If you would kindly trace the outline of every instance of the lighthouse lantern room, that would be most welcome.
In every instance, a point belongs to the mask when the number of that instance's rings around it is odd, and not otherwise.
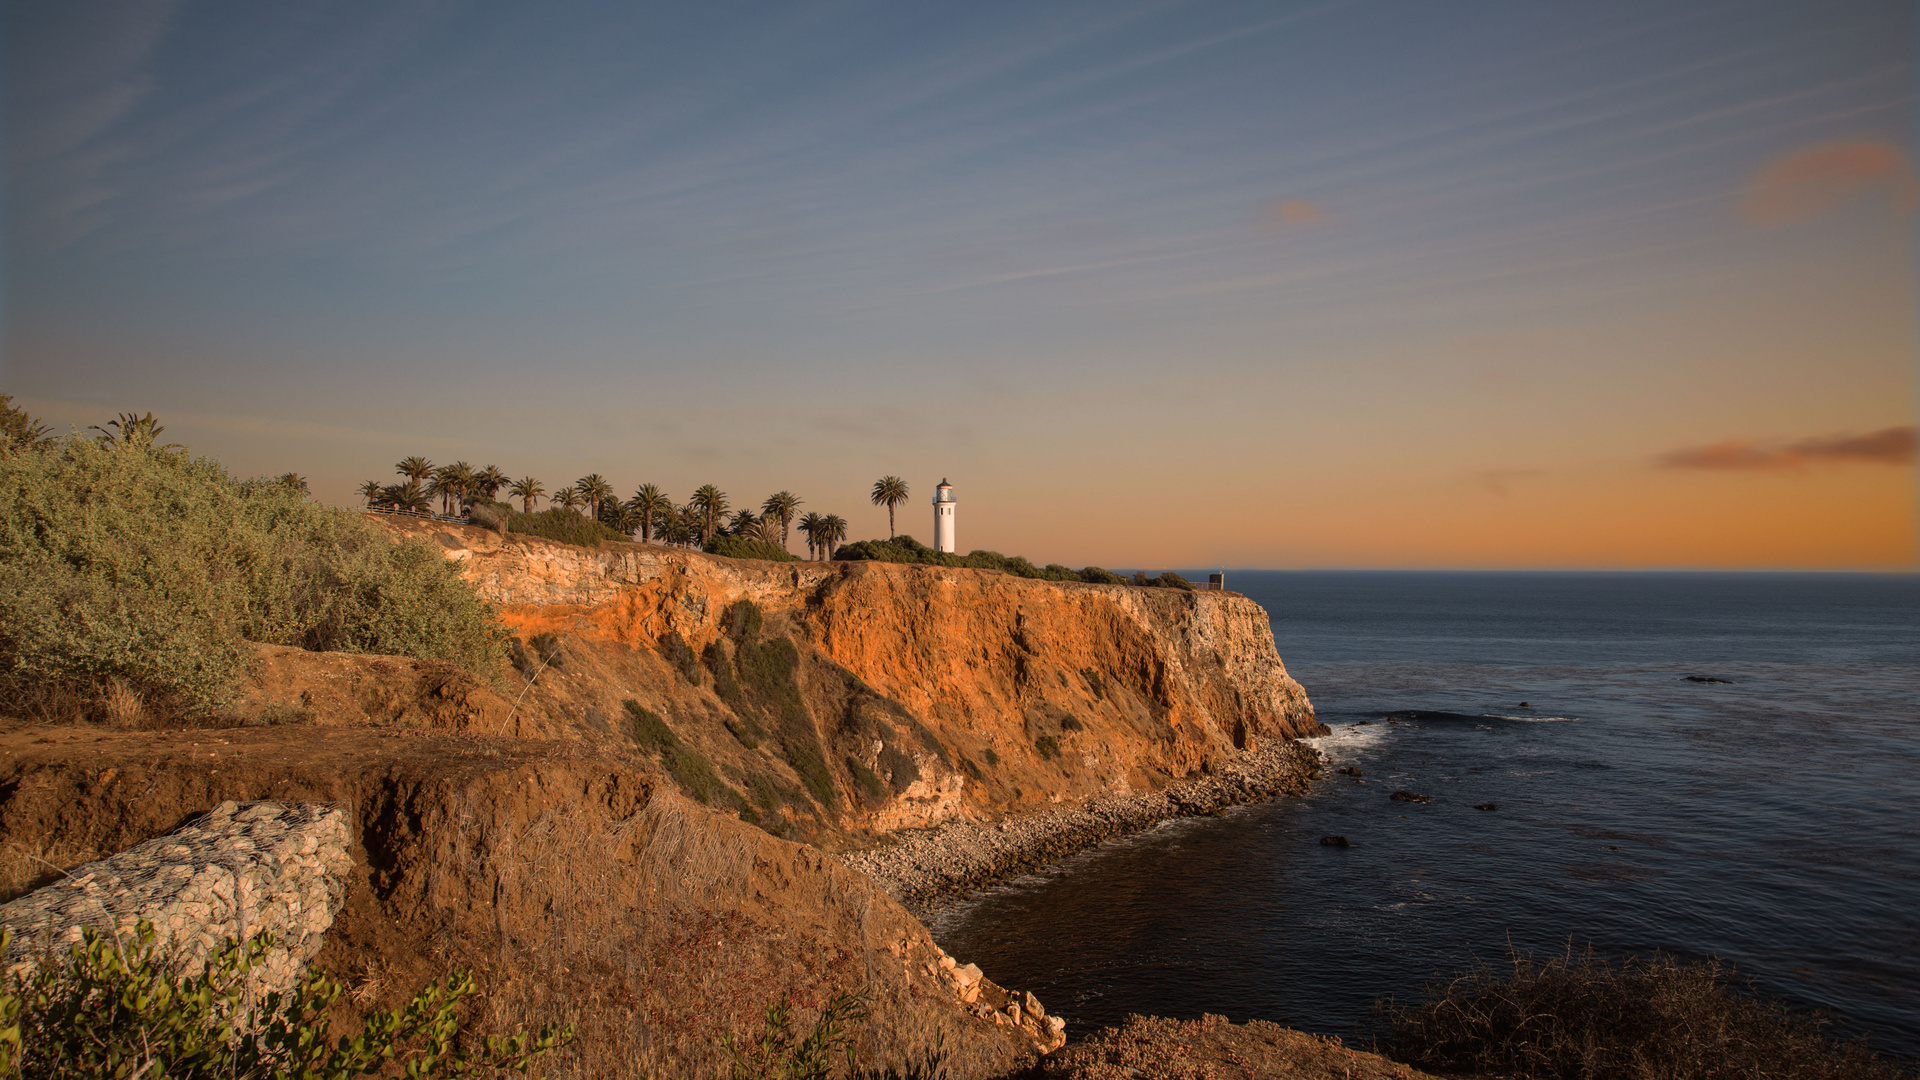
[[[937,487],[933,500],[935,519],[934,528],[935,550],[941,552],[956,552],[955,531],[955,501],[951,485],[944,478]]]

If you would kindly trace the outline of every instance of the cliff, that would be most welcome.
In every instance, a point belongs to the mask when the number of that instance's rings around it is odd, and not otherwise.
[[[1264,609],[1238,594],[1035,581],[995,572],[870,563],[771,563],[726,559],[652,545],[613,544],[587,549],[469,528],[425,528],[524,643],[545,634],[560,663],[540,673],[510,729],[587,738],[622,737],[625,700],[637,701],[716,767],[729,791],[708,790],[708,801],[743,803],[766,823],[818,839],[833,831],[883,832],[959,818],[979,819],[1092,796],[1148,791],[1218,764],[1259,743],[1321,732],[1306,696],[1277,655]]]

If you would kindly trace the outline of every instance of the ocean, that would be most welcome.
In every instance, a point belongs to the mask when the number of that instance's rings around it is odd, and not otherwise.
[[[1920,1058],[1920,577],[1819,574],[1243,572],[1229,572],[1228,584],[1266,607],[1281,655],[1333,733],[1315,741],[1331,766],[1310,795],[1162,825],[980,894],[940,915],[932,928],[941,946],[1004,985],[1030,991],[1082,1033],[1135,1012],[1183,1017],[1214,1013],[1351,1038],[1380,1032],[1376,1001],[1415,1002],[1428,982],[1523,951],[1542,958],[1572,951],[1724,959],[1761,993],[1826,1011],[1885,1054]],[[1396,790],[1430,797],[1428,804],[1392,800]]]

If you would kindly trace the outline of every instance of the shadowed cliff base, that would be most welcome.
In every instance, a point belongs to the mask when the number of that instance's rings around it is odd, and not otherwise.
[[[1173,818],[1218,813],[1230,806],[1277,797],[1303,795],[1320,771],[1320,754],[1306,746],[1291,742],[1262,747],[1221,765],[1211,773],[1176,782],[1149,794],[1107,796],[992,823],[950,822],[928,830],[896,834],[887,845],[845,855],[846,862],[869,875],[923,917],[981,887],[1010,879],[1112,838],[1128,835]]]

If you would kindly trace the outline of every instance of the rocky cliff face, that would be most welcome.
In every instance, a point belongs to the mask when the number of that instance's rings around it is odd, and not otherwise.
[[[630,699],[663,720],[681,743],[717,766],[719,787],[706,790],[708,801],[737,801],[748,815],[817,836],[821,830],[889,831],[960,817],[979,818],[1092,795],[1147,790],[1222,762],[1258,742],[1322,732],[1303,690],[1284,670],[1263,609],[1240,595],[1035,581],[995,572],[868,563],[771,563],[725,559],[657,546],[619,543],[588,549],[466,528],[426,529],[524,641],[539,644],[558,659],[541,672],[514,722],[619,739],[631,727]]]

